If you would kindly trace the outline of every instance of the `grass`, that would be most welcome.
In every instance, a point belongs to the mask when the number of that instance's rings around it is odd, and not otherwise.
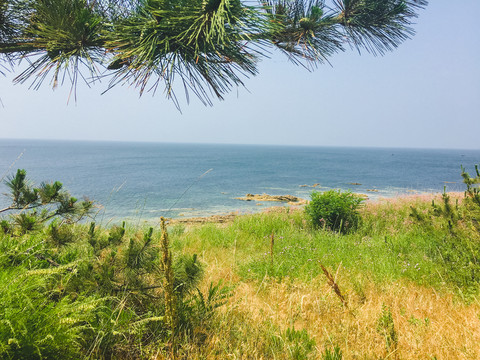
[[[230,281],[235,287],[229,308],[218,321],[221,337],[212,333],[211,341],[202,345],[200,355],[189,352],[190,358],[220,358],[229,354],[234,358],[322,358],[337,345],[341,349],[344,359],[363,358],[440,359],[479,358],[480,352],[478,277],[463,282],[462,262],[443,260],[438,249],[451,235],[443,219],[431,216],[429,227],[411,217],[412,206],[426,215],[430,210],[432,197],[411,196],[367,204],[361,211],[363,220],[362,227],[352,234],[342,235],[328,231],[312,229],[301,211],[273,210],[269,213],[238,217],[233,224],[226,226],[211,225],[188,228],[174,240],[176,248],[185,252],[200,251],[207,270],[207,276],[211,281],[220,278]],[[377,329],[384,310],[383,306],[388,307],[398,339],[395,348],[386,345],[385,333]],[[478,229],[468,226],[470,219],[466,218],[457,224],[458,237],[468,238],[468,242],[478,247],[480,239]],[[328,268],[348,302],[347,309],[328,282],[319,264]],[[303,331],[316,343],[312,348],[307,340],[289,341],[285,334],[288,330]],[[221,356],[205,355],[204,349],[222,349]],[[270,244],[272,232],[275,238],[273,267],[271,261]],[[439,194],[434,201],[440,203],[442,199]],[[295,352],[298,346],[305,350]]]
[[[0,323],[0,351],[14,342],[28,342],[12,335],[13,331],[38,338],[29,342],[38,345],[52,341],[51,349],[65,358],[233,359],[480,359],[480,319],[479,282],[480,234],[476,210],[461,201],[464,196],[451,194],[452,213],[446,213],[442,196],[435,196],[433,208],[431,197],[414,196],[367,203],[360,211],[363,220],[356,231],[346,234],[313,228],[301,209],[272,208],[267,213],[239,216],[231,224],[170,225],[168,229],[173,261],[180,259],[173,271],[187,279],[192,262],[188,260],[195,253],[203,278],[176,309],[185,317],[196,319],[179,326],[183,332],[176,337],[173,350],[163,309],[155,309],[151,296],[162,298],[163,290],[147,292],[147,296],[125,292],[124,295],[93,291],[91,286],[77,284],[76,274],[103,266],[108,278],[110,251],[88,248],[88,226],[78,225],[67,233],[69,242],[53,241],[48,229],[21,236],[3,235],[0,240],[0,306],[6,316]],[[153,266],[148,273],[117,275],[113,282],[128,279],[151,286],[162,281]],[[147,253],[154,265],[161,248],[159,231],[155,228],[151,237],[153,253]],[[141,244],[147,230],[130,228],[127,223],[125,237]],[[116,234],[117,229],[96,229],[97,245]],[[124,245],[116,244],[117,258],[121,260],[129,248],[126,240]],[[24,348],[24,353],[43,352],[45,358],[52,358],[46,351]],[[100,286],[106,286],[106,280],[84,277]],[[47,331],[43,333],[35,328],[36,322],[43,322]],[[87,311],[79,312],[79,304],[84,304]],[[332,277],[327,279],[322,264]],[[61,344],[68,348],[70,352],[62,350]],[[58,267],[45,259],[54,260]]]
[[[437,228],[427,229],[421,224],[416,224],[409,215],[412,203],[421,209],[428,209],[429,202],[422,202],[421,199],[411,198],[393,202],[367,204],[362,213],[364,219],[362,228],[352,234],[342,235],[325,230],[313,230],[305,219],[302,211],[280,211],[239,217],[233,224],[226,227],[210,224],[192,229],[178,237],[174,237],[175,248],[184,251],[207,252],[211,255],[221,253],[224,261],[235,254],[235,259],[229,260],[237,269],[238,275],[245,279],[253,279],[260,280],[266,275],[280,280],[285,277],[295,278],[304,281],[309,281],[323,273],[318,263],[335,268],[341,266],[351,272],[352,276],[363,275],[382,281],[392,281],[404,278],[412,280],[420,284],[439,286],[446,280],[438,274],[443,272],[445,266],[432,257],[437,243],[433,239],[442,238],[445,234]],[[272,267],[270,245],[272,233],[274,236],[273,265]]]

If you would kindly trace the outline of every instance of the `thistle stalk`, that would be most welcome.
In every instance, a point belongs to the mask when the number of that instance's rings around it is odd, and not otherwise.
[[[273,231],[270,237],[270,257],[272,270],[273,270],[274,260],[274,233]]]
[[[176,307],[176,299],[174,291],[174,276],[172,264],[172,254],[169,248],[169,243],[168,234],[165,222],[165,218],[161,217],[161,232],[162,230],[161,238],[162,260],[161,266],[164,273],[164,281],[165,307],[165,322],[167,327],[171,333],[170,341],[172,352],[174,354],[175,344],[175,336],[177,320]]]

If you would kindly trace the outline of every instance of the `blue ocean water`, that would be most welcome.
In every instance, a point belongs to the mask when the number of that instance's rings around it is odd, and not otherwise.
[[[20,140],[0,140],[0,176],[11,175],[19,168],[26,169],[28,176],[36,182],[60,180],[73,195],[80,197],[85,196],[96,201],[99,206],[97,221],[118,221],[123,219],[152,220],[161,217],[185,217],[204,216],[235,211],[242,213],[255,212],[278,203],[265,202],[261,204],[234,199],[249,193],[279,195],[289,194],[308,199],[315,183],[321,184],[315,189],[321,191],[333,188],[349,189],[355,192],[367,194],[369,198],[388,197],[415,192],[441,192],[446,185],[448,191],[464,191],[460,175],[460,166],[464,165],[472,173],[474,164],[480,163],[480,150],[446,150],[268,146],[98,142]],[[0,206],[8,204],[8,198],[1,196]],[[0,193],[6,193],[5,184],[0,184]]]

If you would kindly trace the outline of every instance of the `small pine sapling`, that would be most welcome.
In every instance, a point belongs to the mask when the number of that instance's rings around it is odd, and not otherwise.
[[[462,165],[461,169],[462,171],[461,175],[463,179],[463,182],[467,185],[467,189],[465,193],[465,197],[469,199],[471,203],[477,207],[480,207],[480,189],[478,185],[480,182],[480,171],[478,165],[475,166],[476,177],[472,178],[465,170],[465,169]]]

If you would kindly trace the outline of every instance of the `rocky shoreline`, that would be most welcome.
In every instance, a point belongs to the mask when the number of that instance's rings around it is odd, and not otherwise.
[[[203,217],[181,218],[169,219],[169,224],[179,224],[192,225],[208,223],[220,223],[218,224],[227,223],[231,223],[239,215],[234,213],[229,214],[219,215],[215,215]]]

